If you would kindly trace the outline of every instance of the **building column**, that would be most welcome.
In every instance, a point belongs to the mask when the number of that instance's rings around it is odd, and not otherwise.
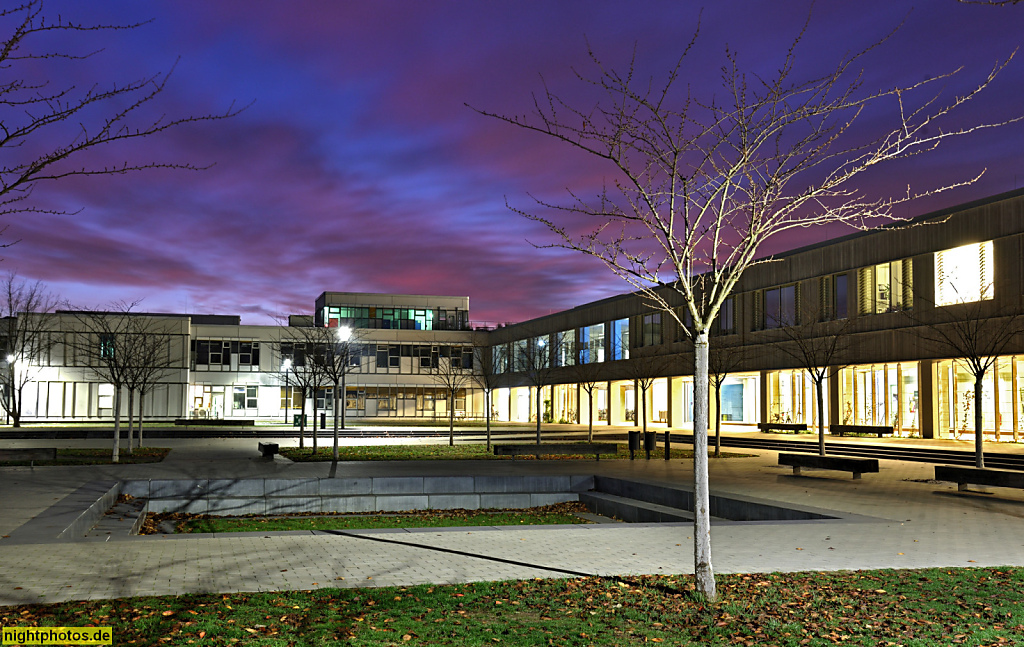
[[[921,360],[918,366],[919,394],[919,416],[921,437],[928,439],[940,437],[938,431],[938,398],[937,385],[935,379],[935,362],[931,360]]]
[[[769,411],[770,407],[769,396],[769,371],[760,371],[759,388],[760,386],[760,409],[758,422],[764,423],[769,422]]]

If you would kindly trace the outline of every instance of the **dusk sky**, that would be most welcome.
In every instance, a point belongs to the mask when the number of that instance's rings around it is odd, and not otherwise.
[[[628,286],[592,258],[530,246],[552,240],[542,226],[511,213],[504,203],[529,210],[532,195],[559,201],[567,188],[593,194],[610,169],[559,144],[478,114],[465,106],[516,115],[531,110],[531,94],[547,87],[589,103],[572,71],[591,72],[586,43],[611,67],[625,67],[635,45],[639,71],[661,82],[689,40],[700,16],[701,33],[682,80],[704,98],[719,94],[719,70],[728,46],[750,70],[771,73],[806,20],[810,2],[729,0],[705,3],[640,1],[276,2],[230,1],[79,2],[47,0],[44,11],[81,23],[148,23],[132,31],[88,34],[59,44],[79,53],[103,47],[95,57],[74,63],[51,61],[32,68],[53,87],[108,85],[176,68],[158,109],[171,116],[224,112],[232,102],[250,107],[234,119],[179,128],[126,149],[109,149],[93,160],[214,164],[206,171],[158,171],[40,183],[33,203],[73,214],[14,216],[8,224],[2,268],[41,281],[74,305],[97,307],[114,300],[143,300],[140,310],[241,315],[243,323],[273,323],[273,316],[309,312],[321,291],[469,295],[474,322],[520,321],[627,291]],[[904,21],[902,29],[863,60],[865,88],[885,88],[965,67],[945,88],[949,97],[975,84],[1024,42],[1024,5],[993,7],[934,0],[912,3],[899,0],[820,1],[815,5],[807,35],[797,50],[801,78],[830,70],[845,53],[866,47]],[[1024,124],[1018,123],[951,141],[935,152],[864,177],[860,188],[870,195],[890,195],[964,179],[988,169],[974,185],[900,207],[899,216],[913,216],[1024,186]],[[985,92],[948,124],[1000,121],[1024,114],[1024,53],[1020,53]],[[776,251],[850,232],[811,230],[805,238],[774,241]],[[885,110],[868,116],[887,124]]]

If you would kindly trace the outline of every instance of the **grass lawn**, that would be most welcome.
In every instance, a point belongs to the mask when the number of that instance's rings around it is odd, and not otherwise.
[[[0,622],[5,627],[75,626],[112,626],[116,645],[323,645],[338,641],[358,646],[411,645],[476,646],[487,645],[589,645],[612,646],[652,643],[671,645],[980,645],[1013,644],[1024,641],[1024,570],[979,568],[719,576],[720,603],[709,606],[693,594],[689,577],[659,576],[619,579],[599,578],[515,581],[438,586],[364,589],[325,588],[298,592],[186,595],[9,607],[0,609]]]
[[[35,466],[73,465],[88,465],[111,464],[112,448],[57,448],[56,460],[33,461]],[[170,451],[170,448],[159,448],[149,447],[135,448],[134,453],[129,454],[127,449],[122,447],[119,453],[119,464],[129,464],[154,463],[162,461]],[[0,466],[29,466],[31,461],[0,461]]]
[[[345,461],[394,460],[512,460],[512,457],[494,455],[486,450],[486,444],[458,444],[451,446],[444,444],[432,444],[428,445],[387,445],[339,446],[339,460]],[[332,461],[332,447],[329,443],[327,447],[319,446],[315,455],[311,448],[283,447],[280,451],[281,455],[295,462],[324,461]],[[542,455],[544,459],[581,460],[594,460],[594,454],[582,454],[578,455]],[[602,460],[629,459],[628,445],[624,443],[617,443],[618,453],[614,455],[603,455]],[[677,449],[673,447],[671,451],[671,459],[691,459],[693,454],[690,449]],[[664,460],[664,449],[662,444],[651,454],[651,459]],[[748,455],[723,452],[722,457],[739,457]],[[515,460],[535,460],[534,456],[519,456]],[[636,455],[637,459],[645,459],[646,453],[640,450]]]
[[[353,529],[443,527],[512,525],[542,525],[587,523],[573,513],[587,511],[584,505],[577,503],[569,503],[522,510],[435,510],[397,514],[351,515],[327,517],[321,516],[301,516],[228,518],[203,516],[188,519],[178,525],[178,533],[190,533]]]

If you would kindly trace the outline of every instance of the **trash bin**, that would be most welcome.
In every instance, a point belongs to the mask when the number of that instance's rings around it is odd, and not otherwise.
[[[630,455],[630,459],[633,460],[635,452],[640,449],[640,431],[628,431],[628,444]]]
[[[671,448],[670,432],[666,431],[664,434],[664,460],[670,460]]]
[[[326,426],[326,413],[321,413],[320,416],[320,428],[325,430]]]
[[[650,460],[651,452],[656,449],[657,436],[656,432],[644,432],[644,449],[646,453],[646,459]]]
[[[305,418],[305,422],[308,422],[308,416],[304,416],[303,414],[293,414],[293,427],[300,427],[303,423]]]

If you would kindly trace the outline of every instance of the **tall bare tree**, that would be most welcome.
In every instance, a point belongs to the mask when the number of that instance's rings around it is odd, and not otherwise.
[[[325,383],[332,385],[333,401],[333,462],[337,462],[339,458],[339,423],[341,429],[345,429],[345,401],[346,379],[348,375],[359,370],[361,358],[361,337],[349,327],[315,327],[306,330],[311,334],[307,341],[314,349],[315,362]]]
[[[301,449],[305,447],[306,413],[307,400],[312,393],[315,402],[315,395],[316,389],[314,385],[318,380],[315,374],[315,367],[307,354],[307,346],[303,336],[294,332],[299,329],[295,327],[284,328],[283,336],[275,343],[278,353],[282,360],[290,360],[290,379],[295,388],[299,389],[301,402],[299,416],[299,444]],[[317,439],[314,432],[312,440],[315,454],[317,443]]]
[[[118,145],[153,136],[185,125],[228,118],[240,112],[232,105],[221,113],[170,117],[156,105],[174,70],[139,79],[119,82],[57,85],[42,77],[48,64],[76,65],[95,56],[103,50],[88,44],[89,40],[102,39],[115,32],[139,28],[143,24],[81,24],[45,14],[42,0],[28,0],[0,11],[0,66],[6,79],[0,86],[0,149],[7,151],[0,163],[0,215],[27,212],[59,214],[64,211],[33,206],[28,202],[37,184],[77,176],[113,175],[146,169],[180,169],[197,170],[205,168],[188,162],[146,161],[97,162],[103,152]]]
[[[648,395],[657,379],[666,375],[675,358],[664,353],[664,347],[660,345],[650,348],[631,352],[627,365],[627,373],[633,380],[636,392],[636,418],[633,423],[639,423],[643,432],[647,432],[647,411]]]
[[[591,349],[582,349],[578,350],[576,363],[568,369],[569,377],[587,394],[588,404],[588,442],[593,442],[593,419],[594,393],[604,381],[600,379],[603,372],[602,364],[590,355]]]
[[[729,376],[739,368],[745,360],[746,352],[742,345],[733,345],[729,346],[717,345],[709,349],[708,366],[709,378],[714,391],[715,403],[715,445],[714,454],[716,458],[721,457],[721,441],[722,403],[721,394],[722,388]]]
[[[80,309],[66,312],[76,320],[78,330],[74,340],[76,363],[83,360],[90,371],[99,379],[111,385],[114,389],[113,404],[114,432],[112,452],[112,462],[119,463],[122,393],[132,376],[132,372],[137,361],[137,337],[134,333],[135,325],[132,320],[140,315],[136,314],[137,302],[117,302],[108,310],[101,311]]]
[[[493,390],[499,386],[499,376],[508,370],[508,347],[505,343],[491,347],[484,345],[478,344],[473,347],[474,361],[474,367],[473,378],[484,392],[485,405],[486,447],[487,451],[491,452],[492,439],[491,426],[493,406]]]
[[[815,387],[818,424],[818,450],[820,455],[825,456],[824,390],[826,382],[837,379],[841,372],[849,363],[849,345],[852,320],[848,318],[834,319],[827,309],[813,306],[810,300],[801,308],[798,321],[777,321],[777,341],[775,347],[794,360],[799,368],[806,371]]]
[[[543,388],[551,384],[554,372],[558,367],[558,359],[565,348],[567,334],[562,332],[520,339],[512,343],[512,352],[513,370],[521,374],[527,382],[536,391],[536,444],[541,444],[541,427],[543,420]]]
[[[0,285],[2,292],[0,303],[0,330],[2,349],[2,358],[6,363],[5,369],[0,372],[0,384],[3,388],[2,405],[14,427],[21,427],[23,388],[37,376],[39,368],[48,359],[52,347],[57,343],[59,334],[54,328],[56,317],[54,313],[59,301],[39,282],[29,283],[12,272],[6,275]]]
[[[758,262],[768,239],[814,225],[845,224],[863,228],[891,216],[893,206],[918,196],[952,188],[953,184],[895,197],[869,198],[853,184],[866,171],[890,161],[909,158],[933,149],[947,139],[999,124],[947,125],[942,119],[977,96],[1006,64],[1000,62],[972,90],[943,102],[931,89],[949,79],[951,74],[928,77],[919,82],[880,90],[865,89],[861,60],[881,42],[846,55],[826,74],[802,80],[797,77],[797,55],[808,24],[804,25],[772,75],[745,74],[737,53],[727,49],[721,88],[702,97],[684,79],[686,58],[697,38],[696,33],[662,82],[639,78],[633,61],[621,72],[606,66],[590,51],[596,74],[578,78],[605,98],[581,109],[548,88],[535,100],[532,115],[517,116],[477,110],[482,114],[551,138],[606,162],[614,176],[594,200],[570,191],[566,204],[537,199],[537,210],[511,209],[548,227],[557,241],[542,247],[560,247],[595,257],[636,289],[651,305],[683,323],[683,312],[689,312],[695,348],[694,442],[694,553],[697,590],[711,600],[717,598],[711,556],[708,478],[709,333],[720,309],[745,270]],[[869,139],[851,129],[865,109],[890,100],[892,120]],[[580,219],[594,221],[593,228],[578,235]]]
[[[965,367],[974,379],[973,394],[973,420],[975,440],[975,463],[978,468],[984,468],[983,399],[984,379],[997,360],[1024,332],[1024,315],[1019,304],[1007,305],[984,299],[941,306],[931,303],[920,295],[915,295],[915,309],[903,312],[915,325],[908,333],[921,340],[940,353],[954,355],[956,362]]]
[[[431,368],[430,376],[434,383],[446,393],[449,423],[449,445],[454,446],[454,426],[455,402],[458,394],[464,391],[475,379],[473,363],[473,354],[471,350],[464,350],[461,346],[449,347],[446,354],[443,347],[437,365]]]
[[[145,397],[157,385],[175,369],[182,367],[184,347],[179,350],[179,354],[175,355],[172,349],[172,341],[174,332],[170,323],[157,317],[136,316],[129,320],[133,341],[132,348],[134,356],[131,368],[126,377],[125,384],[129,394],[128,416],[129,420],[129,453],[133,452],[134,437],[132,433],[133,409],[133,394],[138,393],[138,412],[137,445],[142,447]]]

